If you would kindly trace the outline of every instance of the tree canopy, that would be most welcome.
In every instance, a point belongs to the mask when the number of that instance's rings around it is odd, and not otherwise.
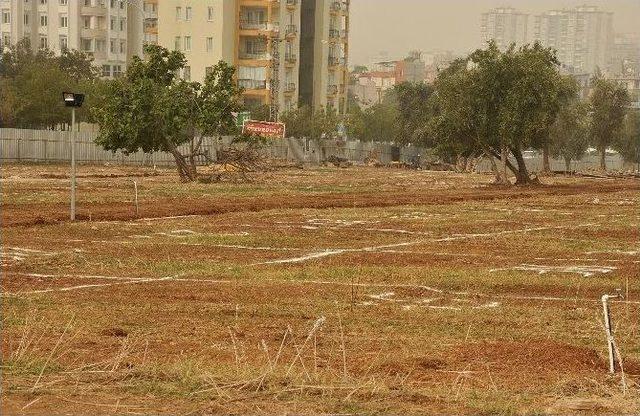
[[[145,48],[146,60],[134,57],[124,76],[108,82],[106,94],[93,113],[100,127],[97,143],[109,150],[120,150],[130,153],[140,150],[145,152],[164,151],[174,155],[181,180],[191,181],[196,179],[196,157],[209,157],[202,149],[203,137],[235,132],[233,113],[240,109],[240,91],[233,79],[235,69],[223,61],[219,62],[207,76],[203,84],[182,80],[176,75],[187,64],[184,55],[178,51],[170,51],[160,46],[150,45]],[[187,151],[178,148],[189,143]]]
[[[630,103],[629,95],[626,89],[613,80],[608,80],[597,74],[592,80],[593,91],[590,98],[591,122],[590,135],[592,145],[600,152],[600,169],[606,170],[606,151],[619,139],[623,136],[624,121],[627,107]]]
[[[47,49],[32,50],[27,42],[21,41],[3,52],[0,59],[0,127],[37,128],[53,129],[70,122],[69,110],[64,107],[61,94],[66,90],[83,93],[92,98],[77,113],[77,121],[90,121],[88,110],[98,95],[101,87],[97,71],[92,62],[92,58],[82,52],[65,50],[58,57]]]

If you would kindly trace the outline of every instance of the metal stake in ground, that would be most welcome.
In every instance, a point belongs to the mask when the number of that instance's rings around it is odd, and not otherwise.
[[[616,295],[608,295],[606,294],[602,296],[602,299],[604,315],[605,328],[607,339],[607,344],[609,355],[609,369],[610,373],[615,374],[615,362],[616,358],[615,343],[612,331],[612,325],[610,313],[610,308],[609,301],[612,299],[623,299],[623,297],[618,289]]]
[[[134,191],[135,195],[134,198],[136,214],[136,217],[139,217],[139,213],[138,194],[138,190],[137,181],[133,180],[134,186]]]
[[[75,149],[76,135],[77,133],[75,117],[75,109],[81,107],[84,100],[84,95],[75,93],[63,92],[63,99],[66,107],[72,107],[71,135],[70,139],[71,143],[71,192],[70,215],[71,221],[75,221],[76,217],[76,172]]]

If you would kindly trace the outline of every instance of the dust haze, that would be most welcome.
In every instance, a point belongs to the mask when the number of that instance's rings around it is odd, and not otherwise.
[[[451,50],[461,55],[480,46],[480,18],[482,13],[492,8],[504,6],[509,6],[530,14],[535,14],[554,9],[568,8],[586,4],[596,6],[603,10],[614,12],[614,33],[640,32],[640,0],[566,0],[562,1],[546,0],[525,1],[485,0],[352,0],[351,45],[351,63],[367,63],[374,56],[385,50],[391,58],[402,58],[410,49],[429,50]]]

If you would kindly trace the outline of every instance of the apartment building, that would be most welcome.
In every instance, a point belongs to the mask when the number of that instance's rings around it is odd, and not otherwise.
[[[216,0],[145,0],[144,8],[145,12],[145,42],[160,45],[166,48],[183,52],[188,62],[181,75],[184,79],[202,82],[208,72],[218,61],[224,60],[234,65],[234,46],[236,42],[236,6],[234,1]]]
[[[634,33],[620,33],[615,35],[613,48],[612,52],[610,72],[615,75],[635,75],[640,76],[640,34]]]
[[[134,55],[140,55],[142,51],[142,22],[139,17],[140,12],[123,0],[0,0],[0,29],[3,47],[7,47],[23,39],[27,39],[34,48],[48,48],[58,54],[65,48],[83,51],[93,56],[96,64],[102,69],[102,75],[108,77],[120,75],[126,68],[127,60]]]
[[[348,81],[349,34],[350,20],[350,0],[302,0],[302,27],[300,79],[300,102],[305,105],[309,105],[315,108],[333,108],[341,113],[346,112]]]
[[[156,44],[185,53],[188,63],[181,75],[186,80],[202,81],[217,62],[223,60],[235,66],[239,85],[244,88],[244,101],[249,106],[269,105],[273,119],[281,112],[306,104],[319,108],[328,106],[344,110],[346,105],[349,11],[349,0],[58,0],[0,0],[0,29],[2,44],[8,46],[26,37],[37,48],[49,48],[58,54],[64,48],[81,50],[92,55],[105,77],[117,76],[125,70],[128,60],[134,55],[142,56],[144,44]]]
[[[534,21],[533,40],[537,40],[547,47],[551,47],[557,50],[558,57],[562,64],[571,71],[577,73],[592,73],[598,68],[604,72],[611,67],[611,54],[613,46],[613,13],[602,11],[593,6],[582,6],[572,9],[554,10],[535,16]]]
[[[500,50],[505,50],[515,43],[517,47],[526,44],[528,40],[528,25],[529,15],[524,13],[519,12],[515,9],[510,7],[501,7],[482,14],[481,21],[481,35],[482,47],[486,46],[487,42],[494,40]]]

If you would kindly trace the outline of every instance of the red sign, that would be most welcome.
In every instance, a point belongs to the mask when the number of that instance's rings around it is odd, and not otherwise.
[[[260,121],[248,120],[243,123],[243,134],[250,134],[264,137],[277,138],[285,138],[285,124],[283,123],[266,122]]]

